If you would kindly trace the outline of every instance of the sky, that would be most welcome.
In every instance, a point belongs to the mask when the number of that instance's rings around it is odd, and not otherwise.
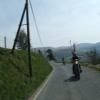
[[[33,47],[48,46],[56,47],[63,46],[67,46],[71,43],[68,41],[72,40],[73,43],[93,43],[100,42],[99,33],[100,35],[100,0],[31,0],[33,6],[34,12],[36,19],[39,31],[43,44],[40,43],[36,30],[35,26],[34,21],[32,18],[32,14],[30,9],[30,22],[31,40],[31,44]],[[6,36],[7,38],[7,46],[11,48],[13,44],[13,43],[16,33],[19,23],[24,6],[25,2],[25,0],[1,0],[0,3],[0,41],[4,41],[3,40],[3,37]],[[22,30],[24,28],[25,30],[25,26],[22,26]],[[3,45],[2,42],[0,42],[0,45]]]

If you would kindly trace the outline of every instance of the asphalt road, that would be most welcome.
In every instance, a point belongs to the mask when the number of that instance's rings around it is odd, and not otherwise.
[[[70,82],[65,80],[68,80],[72,75],[72,65],[68,64],[64,66],[62,64],[54,63],[53,62],[51,63],[54,69],[54,71],[51,78],[49,79],[48,83],[43,90],[39,95],[37,99],[38,100],[100,100],[100,72],[93,70],[94,69],[83,68],[83,71],[81,75],[81,79],[78,81],[72,81]]]

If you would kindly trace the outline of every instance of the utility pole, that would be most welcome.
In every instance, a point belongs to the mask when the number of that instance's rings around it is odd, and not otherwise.
[[[73,51],[72,41],[70,39],[70,49],[72,53]]]
[[[17,32],[15,40],[13,46],[11,53],[14,53],[15,48],[18,38],[20,31],[23,21],[23,20],[25,16],[25,12],[26,14],[26,24],[25,24],[27,27],[27,33],[28,47],[28,60],[29,66],[29,70],[30,80],[32,76],[32,70],[31,57],[31,50],[30,37],[30,30],[29,17],[29,0],[26,0],[25,6],[22,14],[19,26]]]
[[[32,76],[32,71],[31,58],[31,51],[30,38],[30,33],[29,20],[29,6],[28,8],[29,3],[28,5],[28,0],[26,0],[26,16],[27,28],[27,33],[28,45],[28,55],[29,63],[29,67],[30,79]]]
[[[21,18],[17,32],[14,42],[13,47],[11,53],[14,53],[15,48],[18,38],[19,34],[22,24],[24,17],[26,9],[26,2],[25,5]]]
[[[7,40],[5,35],[4,40],[4,47],[7,48]]]
[[[74,54],[76,51],[76,44],[74,42],[73,47]]]

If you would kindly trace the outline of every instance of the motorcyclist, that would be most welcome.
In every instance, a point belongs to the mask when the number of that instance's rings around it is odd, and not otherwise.
[[[72,68],[74,76],[76,80],[80,80],[80,73],[82,72],[81,67],[79,63],[79,57],[75,54],[77,53],[73,53],[73,55],[72,60],[73,64]]]
[[[78,64],[78,59],[75,59],[74,63],[73,64],[73,73],[75,77],[76,80],[80,80],[80,74],[81,68],[79,62]]]
[[[72,52],[73,58],[72,56],[72,61],[74,64],[75,59],[79,59],[79,58],[76,53],[77,52]]]
[[[67,64],[65,62],[65,58],[63,56],[62,61],[63,65]]]

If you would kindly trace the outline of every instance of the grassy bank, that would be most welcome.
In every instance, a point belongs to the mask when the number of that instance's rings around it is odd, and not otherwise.
[[[11,50],[3,49],[0,48],[0,100],[27,100],[29,96],[31,96],[37,88],[50,73],[52,69],[50,65],[48,63],[43,57],[42,55],[32,53],[32,70],[33,68],[32,72],[33,74],[32,78],[32,80],[30,83],[29,72],[28,65],[28,61],[27,59],[28,57],[25,51],[16,51],[14,55],[12,55],[9,53],[10,51]]]

